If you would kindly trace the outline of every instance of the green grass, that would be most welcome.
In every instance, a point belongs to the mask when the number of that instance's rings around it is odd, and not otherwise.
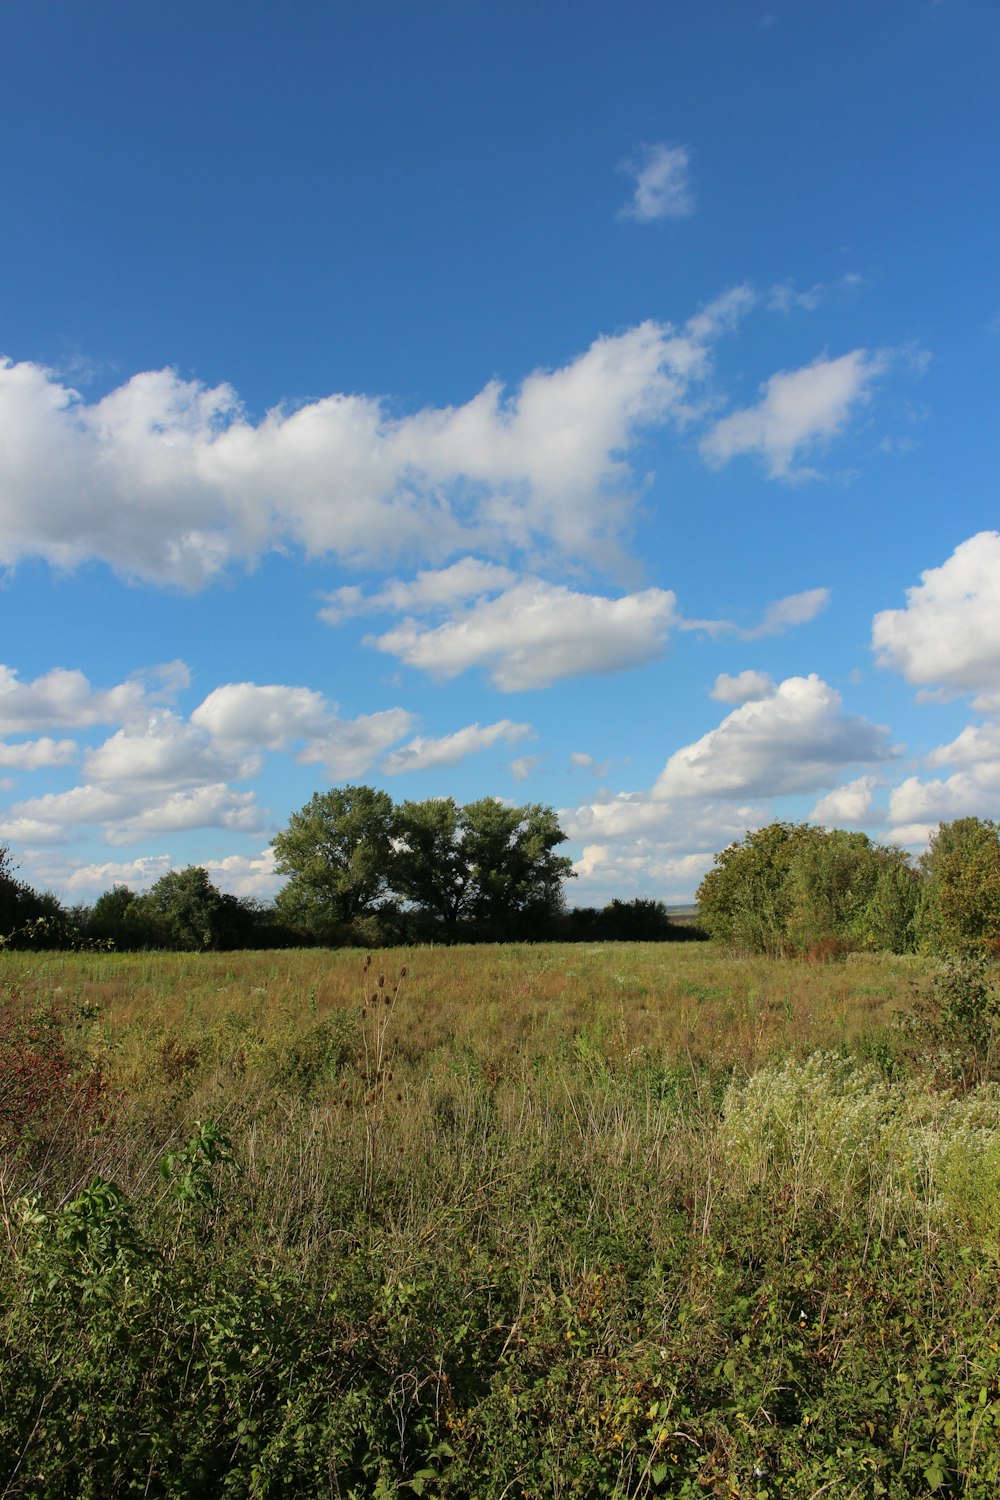
[[[954,1098],[937,1087],[893,1019],[928,991],[931,973],[921,960],[868,958],[832,965],[727,960],[706,944],[422,949],[379,956],[365,979],[357,953],[186,955],[5,955],[6,1030],[33,1059],[31,1116],[8,1132],[0,1179],[6,1255],[0,1262],[0,1495],[49,1496],[723,1496],[990,1496],[1000,1493],[1000,1334],[995,1290],[1000,1240],[1000,1103],[993,1083]],[[363,1042],[385,1015],[387,1056],[378,1067]],[[402,964],[409,970],[395,1007],[384,1005]]]

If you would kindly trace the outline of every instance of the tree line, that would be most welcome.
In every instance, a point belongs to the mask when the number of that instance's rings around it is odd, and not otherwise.
[[[1000,956],[1000,824],[969,816],[940,826],[915,864],[898,847],[876,844],[862,833],[778,821],[750,833],[721,852],[698,889],[699,921],[707,934],[735,952],[751,954],[832,956],[856,950],[970,952]]]
[[[566,908],[563,886],[572,875],[572,861],[556,851],[567,839],[552,808],[537,804],[512,806],[491,797],[460,805],[451,797],[396,803],[384,792],[361,784],[316,793],[273,840],[276,870],[287,880],[271,904],[219,892],[202,866],[170,871],[141,895],[121,884],[102,894],[92,907],[63,908],[53,895],[39,895],[14,877],[9,858],[0,865],[0,945],[47,948],[100,946],[124,950],[159,948],[195,951],[298,946],[308,944],[382,946],[431,941],[592,940],[683,940],[699,934],[672,922],[663,903],[653,899],[613,900],[602,908]]]
[[[52,893],[39,893],[17,878],[8,850],[0,846],[0,947],[218,950],[299,946],[305,944],[383,946],[417,942],[671,940],[709,936],[738,954],[835,956],[851,951],[1000,951],[1000,824],[972,817],[941,824],[916,864],[899,848],[875,843],[862,833],[778,821],[756,830],[721,851],[697,891],[698,926],[674,923],[661,900],[613,900],[602,908],[566,908],[564,886],[572,874],[571,861],[558,852],[566,837],[552,808],[536,804],[512,806],[490,797],[463,805],[448,797],[394,804],[389,795],[368,786],[347,786],[316,794],[273,840],[276,869],[287,880],[271,904],[220,892],[202,866],[168,872],[143,894],[117,885],[90,906],[64,907]]]

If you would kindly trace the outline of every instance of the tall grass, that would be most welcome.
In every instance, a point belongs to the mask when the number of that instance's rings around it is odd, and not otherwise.
[[[1000,1491],[1000,1332],[995,1292],[1000,1243],[1000,1099],[992,1084],[953,1097],[922,1072],[893,1016],[927,992],[933,976],[915,959],[821,966],[723,959],[703,947],[411,949],[362,974],[355,954],[15,957],[1,975],[20,1001],[53,1016],[77,1087],[100,1072],[97,1102],[73,1114],[61,1096],[4,1154],[0,1495],[577,1496],[993,1496]]]

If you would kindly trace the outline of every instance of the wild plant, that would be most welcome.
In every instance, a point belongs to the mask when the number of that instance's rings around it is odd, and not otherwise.
[[[992,967],[985,954],[973,951],[946,956],[928,994],[919,995],[911,1013],[899,1016],[900,1026],[915,1042],[941,1082],[966,1092],[1000,1075],[1000,988],[993,982]]]
[[[390,1030],[407,972],[405,965],[400,969],[394,986],[388,984],[385,973],[381,971],[373,982],[371,955],[366,955],[363,966],[362,995],[360,1010],[364,1091],[362,1106],[365,1124],[364,1197],[366,1207],[371,1208],[378,1176],[380,1136],[393,1077],[393,1049],[390,1044]]]

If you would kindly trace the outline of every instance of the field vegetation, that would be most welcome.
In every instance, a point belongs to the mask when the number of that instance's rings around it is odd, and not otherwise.
[[[1000,1032],[995,974],[988,959],[857,953],[837,963],[729,955],[716,944],[581,943],[407,948],[374,956],[320,949],[261,953],[3,953],[0,1047],[0,1496],[488,1497],[538,1500],[552,1496],[993,1497],[1000,1493]]]

